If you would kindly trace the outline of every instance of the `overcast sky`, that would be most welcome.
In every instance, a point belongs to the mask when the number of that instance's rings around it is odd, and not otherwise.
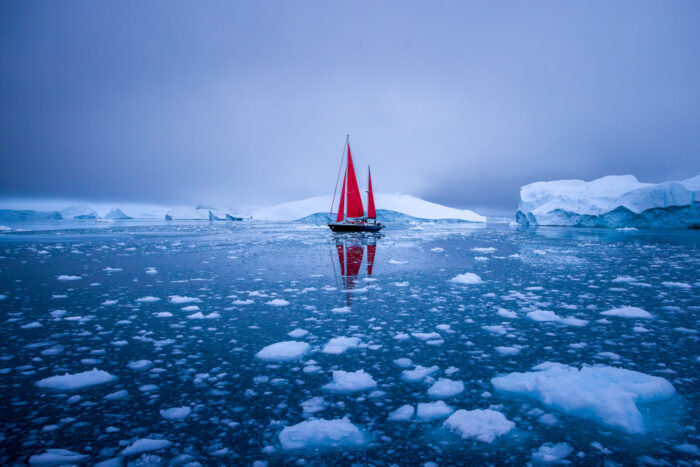
[[[345,137],[349,132],[362,186],[370,163],[375,191],[408,193],[447,205],[490,212],[516,209],[519,186],[538,180],[569,178],[590,179],[609,174],[633,174],[643,181],[681,179],[700,174],[700,1],[530,1],[526,2],[254,1],[48,1],[0,1],[0,195],[54,197],[101,201],[138,201],[169,204],[221,203],[236,207],[265,205],[329,193],[333,188]]]

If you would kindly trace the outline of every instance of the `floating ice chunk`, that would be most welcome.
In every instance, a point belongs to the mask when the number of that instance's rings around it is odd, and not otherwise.
[[[333,420],[310,420],[292,426],[286,427],[280,432],[279,438],[282,449],[286,451],[300,449],[330,449],[339,448],[344,449],[360,447],[368,442],[367,436],[346,418]]]
[[[630,276],[625,276],[627,275],[623,276],[618,276],[614,279],[611,281],[614,283],[626,283],[637,282],[638,280],[637,278]]]
[[[392,259],[391,259],[387,262],[390,264],[396,265],[407,264],[407,261],[403,261]]]
[[[120,456],[126,456],[133,455],[170,448],[173,443],[167,440],[161,439],[142,438],[137,440],[120,452]]]
[[[483,282],[481,278],[477,274],[471,273],[463,273],[465,274],[460,274],[450,279],[450,282],[469,285],[472,284],[478,284]]]
[[[254,303],[254,300],[250,299],[242,300],[238,299],[233,301],[233,305],[249,305]]]
[[[172,295],[174,296],[170,296],[170,303],[175,304],[195,303],[199,303],[202,301],[198,298],[194,297],[181,296],[177,295]]]
[[[496,251],[496,248],[492,247],[473,247],[475,248],[471,248],[471,251],[482,253],[492,253]]]
[[[700,455],[700,447],[698,447],[698,445],[690,443],[684,443],[686,444],[682,444],[674,446],[673,449],[679,452],[695,455]]]
[[[554,322],[566,325],[580,327],[584,326],[588,324],[587,320],[580,319],[572,317],[561,317],[555,313],[551,311],[547,310],[536,310],[528,313],[526,316],[533,321],[542,322]]]
[[[503,308],[499,308],[497,312],[498,315],[502,317],[512,319],[512,318],[516,318],[518,317],[517,313],[514,312]]]
[[[164,318],[171,317],[174,315],[172,313],[165,311],[161,312],[157,312],[155,316],[160,318]]]
[[[270,301],[266,302],[267,305],[274,306],[286,306],[290,304],[290,302],[286,300],[277,298]]]
[[[106,400],[113,401],[122,399],[128,396],[128,391],[126,390],[121,390],[105,395],[104,398]]]
[[[323,347],[322,352],[329,354],[340,354],[344,352],[349,349],[352,349],[360,347],[360,339],[356,337],[346,337],[342,336],[330,339],[328,343]]]
[[[73,281],[82,279],[82,277],[78,275],[59,275],[58,277],[57,275],[57,280],[62,281]]]
[[[407,422],[411,420],[414,416],[415,412],[415,408],[410,404],[406,404],[391,412],[388,417],[388,421],[403,422]]]
[[[417,403],[416,420],[420,422],[425,422],[448,417],[455,410],[443,401],[440,400],[428,403]]]
[[[507,433],[515,427],[515,423],[509,420],[500,412],[494,410],[486,409],[467,410],[461,409],[453,413],[443,424],[443,426],[460,435],[462,439],[476,439],[485,443],[491,443],[497,437]]]
[[[546,443],[539,447],[537,451],[532,454],[532,460],[536,463],[557,463],[563,460],[573,452],[572,446],[565,442],[557,443],[556,444]]]
[[[176,407],[165,409],[160,410],[159,412],[162,417],[168,420],[182,420],[189,416],[191,412],[191,408],[187,406],[180,407]]]
[[[435,247],[431,249],[431,251],[436,252],[444,252],[444,249],[440,247]]]
[[[30,329],[39,328],[43,326],[42,324],[36,321],[19,326],[22,328],[20,329]]]
[[[398,358],[392,362],[401,368],[409,368],[412,364],[412,360],[408,358]]]
[[[401,374],[401,379],[406,382],[420,382],[429,376],[440,370],[438,366],[425,367],[418,365],[412,370],[403,370]]]
[[[298,339],[296,338],[301,338],[305,336],[309,333],[308,331],[300,328],[298,328],[291,331],[286,335],[288,335],[293,338]]]
[[[483,326],[480,328],[491,333],[499,335],[502,335],[506,333],[506,329],[504,326],[500,325],[492,325],[488,326]]]
[[[323,386],[323,389],[331,392],[342,393],[349,393],[362,391],[375,388],[377,384],[370,374],[361,369],[354,372],[348,372],[341,370],[333,371],[333,381]]]
[[[196,305],[190,305],[182,308],[182,311],[189,312],[193,312],[198,311],[201,309]]]
[[[613,316],[627,318],[642,318],[646,319],[653,318],[651,314],[643,309],[635,307],[623,307],[600,312],[601,315],[609,316]]]
[[[296,341],[285,341],[272,344],[265,347],[256,354],[256,358],[266,361],[288,361],[297,359],[308,353],[310,346],[308,343]]]
[[[45,378],[35,383],[37,387],[58,390],[76,390],[98,385],[112,382],[117,380],[117,377],[105,371],[93,369],[91,370],[74,374],[67,374]]]
[[[81,454],[65,449],[46,449],[43,453],[32,455],[29,459],[30,466],[50,466],[69,465],[82,463],[88,460],[90,456]]]
[[[423,332],[414,332],[410,334],[415,338],[426,341],[429,340],[440,339],[441,337],[442,336],[438,333],[434,332],[427,333]]]
[[[501,355],[509,356],[514,355],[520,353],[521,348],[514,346],[498,346],[494,349]]]
[[[538,400],[547,407],[575,416],[592,420],[603,425],[633,434],[645,432],[645,424],[637,404],[665,400],[671,397],[675,392],[674,387],[664,378],[647,375],[639,372],[608,366],[585,366],[581,369],[551,362],[547,362],[532,368],[536,371],[521,373],[512,373],[505,376],[492,378],[491,382],[497,390],[525,396]]]
[[[334,313],[347,313],[351,312],[351,308],[348,306],[344,306],[342,307],[335,307],[331,309],[331,312]]]
[[[463,392],[465,388],[463,381],[456,381],[444,378],[441,378],[428,389],[427,393],[430,397],[437,398],[447,398],[455,396]]]
[[[666,287],[673,288],[676,288],[689,289],[693,287],[690,284],[681,282],[676,282],[665,281],[661,283]]]
[[[135,300],[137,301],[135,302],[142,303],[150,303],[160,301],[161,299],[157,297],[151,296],[145,296]]]
[[[216,319],[220,318],[220,314],[216,312],[208,313],[210,314],[205,315],[201,312],[197,312],[187,316],[188,319]]]
[[[539,417],[537,421],[543,425],[552,426],[557,424],[559,420],[556,416],[550,413],[548,413]]]
[[[309,415],[325,410],[327,407],[327,403],[323,397],[314,397],[305,401],[300,404],[302,408],[304,415]]]
[[[133,361],[129,362],[127,366],[131,369],[137,371],[144,371],[149,369],[153,366],[153,362],[149,360],[143,359],[141,360]]]

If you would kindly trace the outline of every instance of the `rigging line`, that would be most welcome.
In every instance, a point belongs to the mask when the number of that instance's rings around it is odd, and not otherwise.
[[[349,140],[349,135],[346,135],[346,141],[344,145],[343,151],[341,155],[341,161],[334,191],[332,203],[329,212],[329,220],[332,221],[332,210],[334,203],[338,185],[340,173],[341,173],[343,164],[343,160],[345,155],[346,148],[348,144]]]

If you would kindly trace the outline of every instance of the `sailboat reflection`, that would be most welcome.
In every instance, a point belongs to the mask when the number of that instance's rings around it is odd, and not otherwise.
[[[367,277],[371,277],[377,248],[376,242],[377,236],[356,236],[338,235],[334,237],[341,281],[340,286],[346,294],[346,305],[350,306],[353,293],[366,292],[366,288],[356,288],[359,281],[363,261],[366,249],[367,253]],[[337,270],[335,266],[335,260],[332,261],[337,280]]]

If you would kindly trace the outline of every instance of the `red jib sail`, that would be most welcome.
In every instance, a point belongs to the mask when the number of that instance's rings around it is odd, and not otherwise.
[[[376,213],[374,201],[372,185],[371,178],[371,173],[369,167],[368,168],[368,218],[372,219],[376,219]]]
[[[336,222],[340,222],[343,221],[344,217],[345,205],[345,192],[347,173],[344,176],[339,205]]]
[[[348,146],[347,180],[347,217],[352,218],[360,218],[364,216],[364,210],[354,168],[349,143]]]

